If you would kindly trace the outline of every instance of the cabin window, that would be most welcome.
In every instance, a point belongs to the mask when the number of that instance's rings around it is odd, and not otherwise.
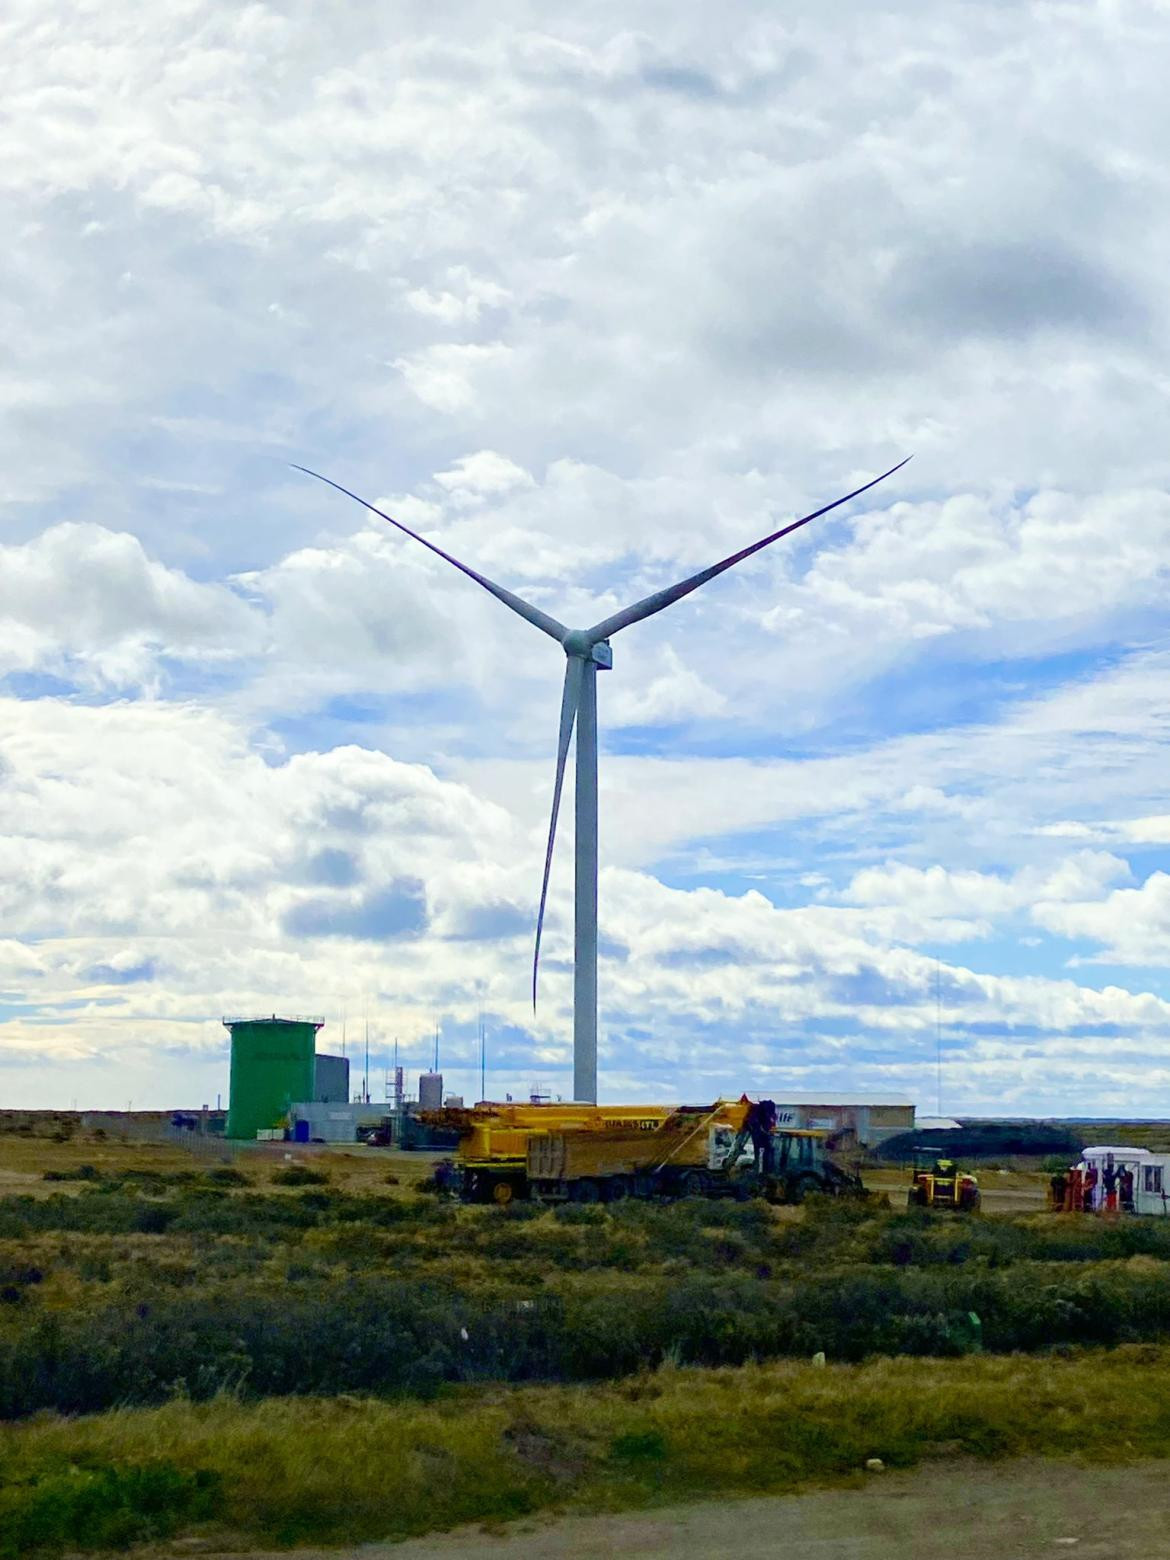
[[[1147,1165],[1144,1168],[1143,1190],[1147,1193],[1161,1194],[1163,1190],[1163,1167]]]

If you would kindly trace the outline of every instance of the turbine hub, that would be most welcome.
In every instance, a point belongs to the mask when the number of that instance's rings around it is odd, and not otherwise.
[[[609,640],[593,641],[587,630],[569,630],[562,642],[566,655],[594,663],[599,670],[612,668],[612,651]]]

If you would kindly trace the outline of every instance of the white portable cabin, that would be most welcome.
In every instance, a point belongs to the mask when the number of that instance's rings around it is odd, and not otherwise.
[[[1083,1170],[1094,1167],[1097,1173],[1097,1183],[1093,1191],[1093,1207],[1097,1212],[1105,1207],[1104,1173],[1107,1168],[1131,1170],[1134,1180],[1133,1211],[1138,1214],[1170,1215],[1170,1156],[1135,1147],[1102,1145],[1084,1148],[1079,1166]]]

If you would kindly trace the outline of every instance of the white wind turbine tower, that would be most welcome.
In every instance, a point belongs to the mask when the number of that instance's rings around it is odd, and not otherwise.
[[[908,457],[886,472],[850,492],[677,583],[652,594],[585,629],[572,629],[463,563],[350,490],[319,473],[294,463],[294,468],[333,487],[455,567],[563,648],[567,661],[562,699],[555,779],[535,937],[533,968],[533,1002],[535,1010],[541,936],[568,749],[576,724],[575,829],[574,1042],[574,1100],[595,1103],[597,1098],[597,1000],[598,768],[596,672],[612,667],[611,635],[657,613],[769,545],[877,485],[906,464]]]

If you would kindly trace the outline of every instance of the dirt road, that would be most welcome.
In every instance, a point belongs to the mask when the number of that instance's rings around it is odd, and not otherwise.
[[[566,1518],[552,1523],[525,1522],[494,1535],[477,1528],[400,1544],[243,1557],[237,1560],[595,1560],[615,1556],[645,1560],[762,1560],[785,1554],[796,1560],[936,1560],[951,1554],[967,1560],[1054,1560],[1064,1554],[1079,1560],[1152,1560],[1170,1553],[1170,1461],[1096,1469],[1068,1462],[1023,1460],[1001,1464],[952,1461],[898,1474],[874,1473],[861,1488],[677,1507],[628,1515]]]

